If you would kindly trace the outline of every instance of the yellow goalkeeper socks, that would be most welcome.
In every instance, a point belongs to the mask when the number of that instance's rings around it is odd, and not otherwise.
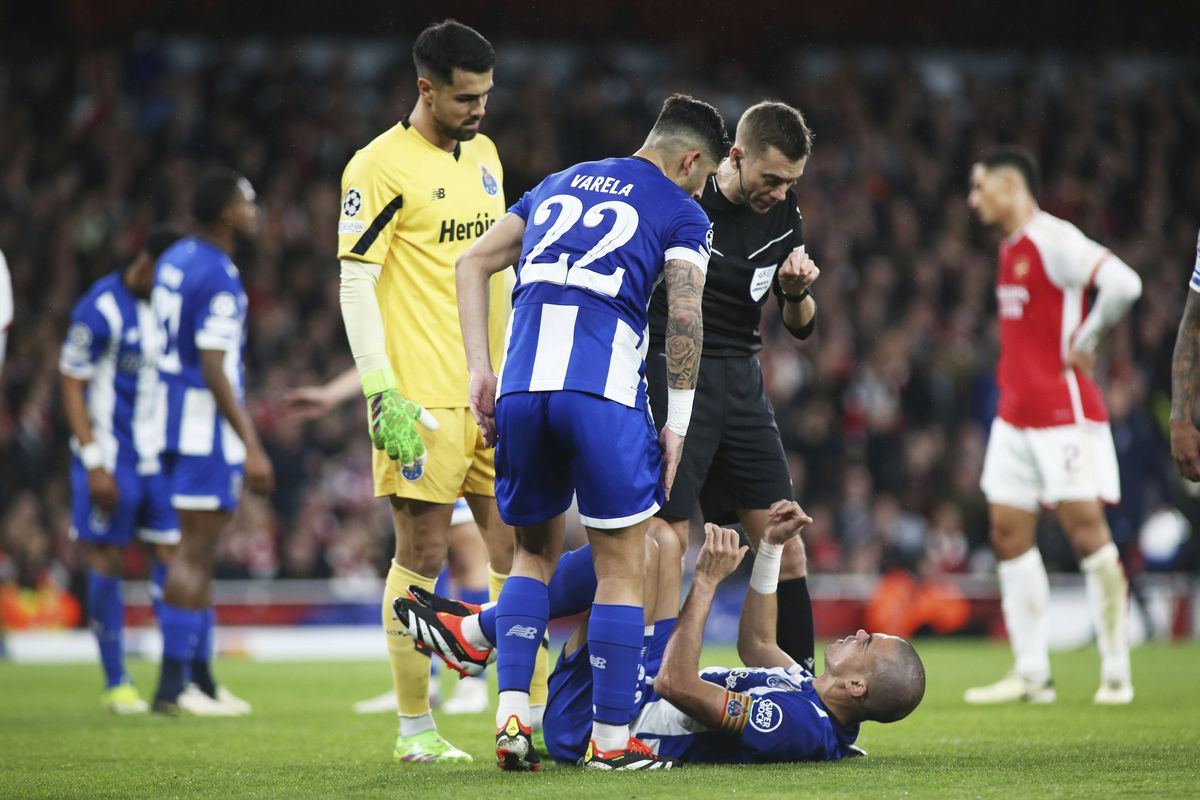
[[[430,675],[430,658],[416,650],[413,641],[395,615],[393,605],[394,598],[407,596],[407,587],[414,584],[432,592],[436,582],[434,578],[427,578],[401,566],[393,561],[387,576],[382,606],[382,618],[399,710],[400,717],[422,717],[430,714],[428,695]]]
[[[535,727],[539,727],[543,709],[547,702],[548,694],[547,682],[548,678],[548,633],[536,657],[534,672],[530,687],[530,704],[536,723]],[[494,602],[498,599],[501,590],[505,581],[508,576],[494,571],[489,564],[488,577],[489,599]]]

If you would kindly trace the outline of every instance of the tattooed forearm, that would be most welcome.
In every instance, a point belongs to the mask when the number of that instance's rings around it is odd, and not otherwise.
[[[1192,417],[1196,383],[1196,370],[1200,349],[1200,299],[1195,291],[1188,290],[1183,316],[1179,325],[1172,363],[1172,388],[1170,421],[1175,422],[1192,422]]]
[[[670,260],[664,267],[668,308],[665,342],[669,387],[675,389],[694,389],[697,381],[703,342],[703,326],[701,305],[705,276],[695,265],[683,260]]]

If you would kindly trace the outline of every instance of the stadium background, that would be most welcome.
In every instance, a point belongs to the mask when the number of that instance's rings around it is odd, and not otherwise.
[[[425,23],[449,14],[478,27],[495,43],[500,62],[483,130],[496,141],[505,165],[505,195],[512,200],[546,174],[572,162],[635,150],[666,93],[683,90],[717,103],[731,124],[748,104],[769,96],[800,106],[816,134],[814,155],[798,188],[811,253],[822,269],[818,333],[806,343],[793,342],[768,312],[761,356],[801,502],[816,520],[806,536],[813,573],[846,577],[815,584],[827,627],[858,620],[870,598],[916,606],[921,586],[971,600],[968,616],[916,625],[974,632],[996,630],[997,604],[978,477],[995,395],[994,237],[973,223],[964,201],[971,158],[998,141],[1020,141],[1040,156],[1046,181],[1041,204],[1113,248],[1143,276],[1143,299],[1109,337],[1098,369],[1112,410],[1125,500],[1109,519],[1133,569],[1174,575],[1148,584],[1166,590],[1159,634],[1195,632],[1197,538],[1143,555],[1138,532],[1153,513],[1178,508],[1162,528],[1200,523],[1200,505],[1173,473],[1165,438],[1170,356],[1200,223],[1200,63],[1191,40],[1200,14],[1192,4],[1152,2],[1129,8],[920,0],[886,15],[863,1],[822,8],[762,6],[742,13],[711,0],[690,3],[676,15],[634,2],[579,4],[567,15],[554,3],[354,4],[204,2],[177,8],[144,0],[0,5],[0,243],[15,281],[16,313],[0,388],[0,577],[18,587],[48,580],[80,596],[83,565],[68,540],[67,433],[57,402],[57,355],[71,305],[89,283],[130,256],[149,227],[164,220],[186,226],[190,185],[205,165],[226,164],[246,173],[258,190],[265,222],[255,249],[239,257],[252,303],[248,363],[250,404],[277,470],[279,490],[269,501],[248,498],[222,547],[219,575],[227,580],[223,621],[372,621],[378,600],[332,612],[333,599],[373,596],[392,544],[385,506],[372,499],[363,412],[356,402],[311,425],[281,415],[285,389],[330,378],[351,364],[338,310],[334,236],[341,170],[350,154],[409,110],[416,96],[408,44]],[[1077,568],[1049,519],[1040,538],[1050,568],[1069,575]]]

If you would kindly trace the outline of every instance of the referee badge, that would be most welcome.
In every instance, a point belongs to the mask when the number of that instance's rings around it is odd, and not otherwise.
[[[490,196],[496,196],[499,190],[499,186],[494,176],[491,175],[485,166],[481,164],[480,166],[482,185],[486,193]]]

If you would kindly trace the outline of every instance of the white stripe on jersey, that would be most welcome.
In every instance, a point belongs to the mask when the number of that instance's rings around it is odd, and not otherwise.
[[[124,328],[120,309],[111,292],[105,292],[96,299],[95,306],[105,319],[110,331],[109,341],[103,354],[98,359],[94,373],[88,387],[88,406],[95,440],[100,444],[104,452],[106,470],[114,472],[118,455],[119,443],[113,431],[113,421],[116,404],[116,391],[117,355],[123,338]]]
[[[574,342],[575,323],[579,310],[578,306],[542,304],[541,315],[536,351],[528,391],[557,391],[563,388]]]
[[[508,357],[510,341],[512,336],[514,314],[510,313],[507,323],[504,341],[503,353],[500,367],[497,375],[496,396],[498,399],[503,394],[502,390],[505,368],[508,362]]]
[[[131,432],[138,455],[138,474],[156,474],[159,470],[158,456],[165,444],[165,422],[166,406],[165,401],[160,402],[159,383],[157,368],[149,354],[158,353],[161,349],[158,337],[159,328],[151,306],[147,301],[137,300],[135,304],[143,359],[139,365],[132,413]]]
[[[639,335],[622,319],[618,318],[611,346],[612,355],[606,380],[604,392],[605,397],[631,407],[635,405],[640,385],[640,372],[644,358],[639,345]]]
[[[190,387],[184,389],[179,431],[178,452],[183,455],[198,456],[208,456],[213,452],[215,427],[217,418],[215,398],[209,390]]]

